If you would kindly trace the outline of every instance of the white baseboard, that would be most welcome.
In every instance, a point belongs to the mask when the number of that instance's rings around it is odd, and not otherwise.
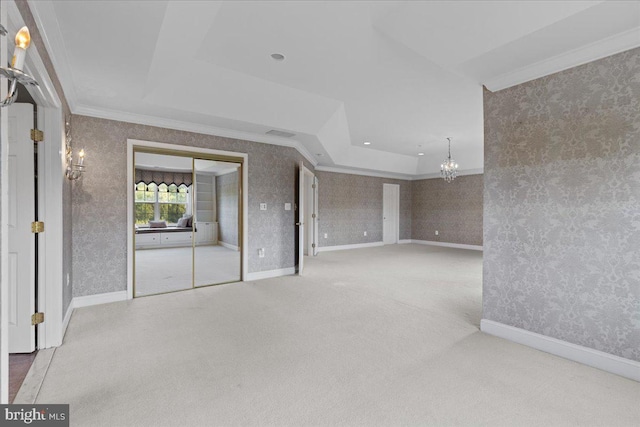
[[[481,331],[488,334],[502,338],[571,360],[640,382],[640,362],[634,361],[593,349],[521,329],[486,319],[481,319]]]
[[[62,327],[62,340],[64,340],[64,337],[74,309],[74,301],[73,298],[69,305],[65,314]]]
[[[275,270],[256,272],[248,273],[245,281],[251,281],[264,279],[283,276],[296,274],[296,267],[291,267],[289,268],[279,269]]]
[[[235,251],[239,251],[239,247],[222,241],[218,241],[218,244],[222,246]]]
[[[364,248],[370,247],[383,246],[383,242],[373,242],[371,243],[353,244],[343,245],[331,246],[319,247],[317,252],[322,252],[342,250],[346,250]]]
[[[72,304],[74,309],[77,308],[108,303],[127,300],[127,291],[118,291],[116,292],[105,293],[72,298]]]
[[[411,243],[425,245],[445,247],[464,249],[483,251],[483,246],[476,245],[460,244],[444,242],[429,241],[421,240],[411,240]]]
[[[412,240],[410,239],[402,239],[398,241],[398,244],[408,244],[412,243]]]

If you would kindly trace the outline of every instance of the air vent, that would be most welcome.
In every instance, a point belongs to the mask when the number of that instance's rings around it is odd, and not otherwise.
[[[271,130],[265,133],[267,134],[282,137],[289,138],[294,136],[295,134],[288,132],[276,130]]]

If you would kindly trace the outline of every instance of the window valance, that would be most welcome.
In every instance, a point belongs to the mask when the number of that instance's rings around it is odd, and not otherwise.
[[[192,186],[193,177],[192,173],[173,172],[141,169],[135,168],[135,183],[138,184],[142,182],[147,185],[154,183],[157,185],[164,184],[168,186],[172,184],[179,186],[183,184],[187,186]]]

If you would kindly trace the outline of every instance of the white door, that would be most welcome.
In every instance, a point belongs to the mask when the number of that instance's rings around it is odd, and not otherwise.
[[[8,141],[9,145],[8,166],[8,190],[9,194],[8,209],[8,224],[9,234],[8,238],[9,258],[8,268],[9,282],[8,333],[10,353],[32,353],[35,349],[35,326],[31,326],[31,316],[35,310],[35,240],[31,230],[31,223],[34,217],[34,158],[33,143],[29,135],[34,123],[32,104],[14,104],[8,108]]]
[[[304,251],[305,229],[304,224],[305,186],[304,184],[305,168],[301,160],[299,171],[299,181],[298,196],[299,198],[297,208],[298,213],[296,226],[298,226],[298,274],[301,275],[303,271],[304,263]]]
[[[399,185],[395,184],[383,184],[383,244],[393,244],[398,243],[399,225]]]
[[[318,253],[319,240],[318,237],[319,236],[318,231],[318,220],[319,222],[318,214],[319,210],[318,199],[318,180],[316,176],[314,176],[314,185],[313,190],[314,188],[313,195],[314,199],[313,220],[313,244],[314,242],[313,250],[313,254],[315,257]]]

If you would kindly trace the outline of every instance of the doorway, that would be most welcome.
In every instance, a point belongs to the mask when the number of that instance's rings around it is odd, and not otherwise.
[[[299,166],[297,183],[296,200],[295,206],[297,211],[296,220],[296,258],[297,274],[302,275],[304,267],[304,256],[317,256],[318,248],[318,181],[314,174],[301,161]]]
[[[399,184],[385,184],[383,186],[383,244],[397,244],[399,239]]]
[[[128,297],[133,298],[240,281],[246,276],[246,191],[247,179],[246,154],[178,146],[167,144],[128,140],[129,169],[128,174],[128,218],[130,227],[129,240]]]

